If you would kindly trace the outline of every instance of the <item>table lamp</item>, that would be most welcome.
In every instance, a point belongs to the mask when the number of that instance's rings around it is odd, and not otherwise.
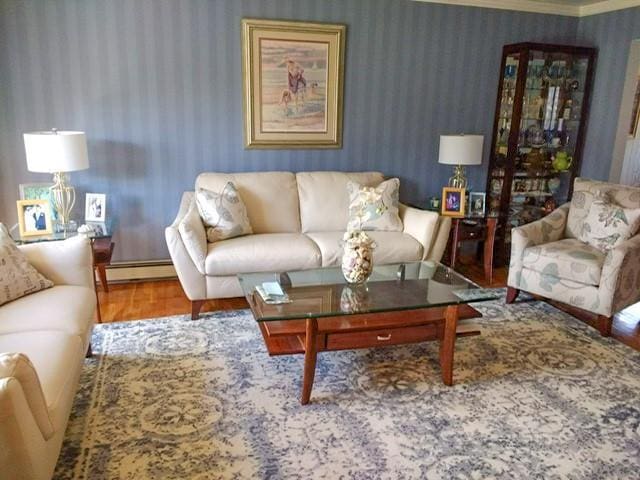
[[[439,158],[438,162],[441,164],[454,165],[454,175],[450,177],[448,186],[458,188],[467,188],[467,180],[465,176],[464,165],[480,165],[482,161],[483,135],[469,135],[462,134],[458,135],[440,135]]]
[[[71,221],[70,217],[75,201],[75,189],[68,182],[66,172],[82,170],[89,168],[87,145],[85,133],[77,131],[60,131],[54,129],[50,131],[30,132],[24,134],[27,165],[29,172],[45,172],[53,174],[54,185],[50,188],[52,195],[53,204],[59,218],[60,226],[65,230],[69,228]]]

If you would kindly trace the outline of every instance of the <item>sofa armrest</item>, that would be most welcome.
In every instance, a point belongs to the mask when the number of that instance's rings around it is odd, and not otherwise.
[[[21,396],[16,394],[16,387],[20,389],[31,413],[44,439],[47,440],[53,436],[54,430],[47,408],[45,399],[37,373],[33,365],[27,356],[21,353],[0,353],[0,419],[4,416],[16,411],[15,404]],[[13,380],[19,384],[14,386]]]
[[[34,266],[40,273],[58,285],[68,285],[83,286],[94,289],[93,256],[90,239],[80,236],[76,236],[65,240],[49,242],[44,242],[22,245],[18,247],[26,256],[30,264]]]
[[[194,192],[184,192],[178,213],[173,223],[165,229],[165,236],[169,252],[182,286],[189,300],[198,300],[206,298],[206,284],[204,264],[207,249],[206,236],[202,223],[198,217],[198,222],[194,222]],[[189,243],[189,248],[185,242]]]
[[[438,213],[419,209],[400,204],[399,207],[399,214],[404,226],[403,232],[411,236],[419,242],[422,246],[423,251],[422,260],[426,259],[430,252],[433,243],[438,231],[439,217]]]
[[[599,298],[602,307],[611,314],[615,313],[640,300],[640,233],[639,233],[609,251],[603,265],[599,289]]]
[[[570,203],[566,203],[542,219],[511,229],[511,255],[508,279],[508,286],[515,288],[519,288],[520,276],[522,269],[522,262],[525,249],[530,247],[552,242],[557,241],[563,238],[569,211]]]

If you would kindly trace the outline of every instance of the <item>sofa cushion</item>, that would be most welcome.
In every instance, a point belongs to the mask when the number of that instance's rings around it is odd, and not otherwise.
[[[348,209],[349,205],[349,197],[346,184],[350,181],[366,186],[376,186],[385,179],[380,172],[358,172],[354,173],[323,171],[323,172],[301,172],[296,174],[297,185],[300,202],[300,217],[302,232],[328,232],[345,231],[349,220]]]
[[[374,187],[367,187],[351,181],[347,183],[347,189],[349,196],[349,218],[347,230],[390,231],[403,231],[403,225],[399,215],[399,190],[400,182],[398,178],[393,178],[382,182]]]
[[[78,335],[84,340],[94,321],[96,298],[94,290],[86,287],[59,285],[19,299],[4,305],[0,309],[0,334],[6,334],[26,331],[45,330],[63,331],[72,335]]]
[[[0,223],[0,305],[53,286],[53,282],[42,275],[30,264],[25,254],[21,251],[18,248],[4,225]]]
[[[74,398],[75,386],[84,355],[82,342],[80,337],[59,331],[42,330],[0,335],[0,352],[10,352],[21,353],[27,356],[35,368],[54,429],[63,428],[66,423],[68,414],[67,409],[68,397]]]
[[[594,247],[575,239],[563,239],[558,241],[532,247],[526,248],[523,255],[523,266],[536,272],[563,279],[570,280],[583,284],[597,286],[600,281],[602,268],[606,255]]]
[[[423,252],[421,244],[410,235],[399,232],[370,231],[366,233],[374,240],[377,245],[373,253],[373,260],[374,264],[383,264],[409,262],[417,261],[421,260]],[[308,233],[307,236],[317,245],[322,257],[322,266],[335,266],[340,265],[343,251],[342,242],[344,231],[340,232],[316,232]]]
[[[196,204],[201,218],[203,222],[207,227],[207,238],[209,242],[213,242],[226,239],[253,233],[247,214],[246,207],[235,186],[232,182],[228,182],[219,193],[202,188],[198,189],[196,193]]]
[[[300,221],[298,191],[294,174],[289,172],[253,172],[232,174],[224,173],[203,173],[197,177],[195,186],[196,191],[201,188],[216,192],[221,191],[228,182],[233,182],[246,207],[250,223],[254,233],[291,233],[300,232]]]
[[[568,238],[580,238],[584,222],[589,212],[592,203],[596,197],[598,191],[608,194],[610,200],[624,208],[628,208],[633,209],[640,208],[640,188],[605,182],[591,180],[583,178],[576,178],[564,236]]]
[[[298,270],[312,268],[320,266],[320,252],[312,240],[301,234],[279,233],[281,234],[257,234],[225,240],[209,244],[205,267],[206,274],[216,276],[233,275],[241,273]]]

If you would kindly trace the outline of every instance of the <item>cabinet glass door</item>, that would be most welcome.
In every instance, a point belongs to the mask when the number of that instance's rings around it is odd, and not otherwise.
[[[491,173],[491,181],[490,186],[488,211],[490,216],[498,216],[500,208],[500,199],[503,187],[508,154],[508,148],[509,138],[512,127],[513,112],[516,101],[515,93],[520,59],[520,54],[510,54],[505,59],[505,67],[503,73],[501,88],[501,97],[499,111],[498,115],[497,130],[494,134],[495,141],[495,151],[491,153],[494,157],[494,168]]]
[[[572,163],[576,152],[577,138],[582,118],[582,110],[589,57],[559,52],[546,52],[533,50],[529,52],[518,138],[518,147],[515,156],[508,219],[508,226],[513,227],[537,220],[568,200],[572,177]]]

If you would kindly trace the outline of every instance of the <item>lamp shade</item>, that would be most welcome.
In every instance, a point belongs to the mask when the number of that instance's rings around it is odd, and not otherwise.
[[[482,161],[483,139],[485,138],[481,135],[444,135],[440,136],[439,157],[439,164],[460,165],[480,165]]]
[[[87,146],[85,133],[77,131],[47,131],[24,133],[24,139],[28,171],[34,172],[46,172],[50,173],[61,172],[68,172],[86,169],[89,167]]]

